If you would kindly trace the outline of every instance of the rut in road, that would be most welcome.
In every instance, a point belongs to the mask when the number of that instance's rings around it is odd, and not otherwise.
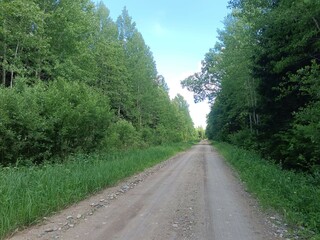
[[[106,240],[110,239],[131,240],[151,239],[158,240],[178,239],[221,240],[254,240],[277,239],[273,236],[265,223],[263,216],[254,208],[249,205],[251,201],[243,190],[239,182],[225,163],[206,141],[192,147],[192,149],[167,161],[156,171],[124,194],[119,195],[117,199],[98,209],[93,214],[85,215],[77,220],[71,227],[65,229],[60,225],[65,225],[66,215],[72,213],[77,214],[89,206],[92,199],[83,201],[76,206],[48,219],[47,223],[24,231],[11,238],[15,240],[24,239],[59,239]],[[95,197],[99,199],[106,195],[108,190]]]

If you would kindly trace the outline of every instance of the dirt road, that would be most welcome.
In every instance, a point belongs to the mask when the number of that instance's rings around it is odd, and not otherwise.
[[[52,217],[45,219],[45,223],[17,234],[10,239],[61,239],[106,240],[110,239],[133,240],[167,240],[171,239],[228,240],[257,240],[276,239],[265,222],[265,218],[258,210],[254,201],[250,198],[234,175],[210,145],[204,142],[195,146],[190,150],[177,156],[122,183],[118,186],[104,191]]]

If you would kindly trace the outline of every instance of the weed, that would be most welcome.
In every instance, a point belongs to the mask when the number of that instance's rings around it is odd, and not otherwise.
[[[70,157],[64,163],[48,164],[44,164],[40,166],[29,166],[0,168],[0,239],[16,229],[33,224],[42,218],[64,208],[73,203],[80,201],[89,195],[106,187],[114,185],[120,180],[141,171],[158,163],[191,146],[191,143],[183,143],[166,146],[151,147],[143,150],[133,150],[122,152],[102,153],[87,155],[77,155]]]
[[[302,173],[298,173],[291,171],[283,170],[277,165],[269,161],[264,160],[254,153],[235,147],[225,143],[213,143],[217,149],[232,166],[238,171],[241,178],[246,184],[249,191],[253,193],[264,207],[270,207],[281,213],[290,224],[302,227],[301,229],[306,229],[309,234],[320,234],[320,186],[314,184],[315,180],[313,176]],[[315,235],[313,239],[318,239]],[[312,236],[308,236],[309,240]]]

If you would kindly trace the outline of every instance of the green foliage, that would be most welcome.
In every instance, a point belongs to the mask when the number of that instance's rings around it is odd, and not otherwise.
[[[0,1],[0,20],[1,24],[0,29],[0,75],[2,84],[6,86],[12,86],[16,75],[34,77],[39,77],[39,70],[41,67],[45,68],[46,63],[41,61],[47,52],[48,42],[48,38],[44,36],[44,31],[45,27],[43,21],[47,16],[36,3],[23,0],[18,0],[14,1]]]
[[[223,143],[215,143],[214,145],[218,150],[226,159],[238,172],[241,178],[245,183],[247,188],[257,197],[262,205],[266,208],[272,208],[283,214],[285,220],[289,222],[292,227],[299,226],[305,227],[308,231],[304,231],[306,239],[310,239],[315,235],[320,234],[320,194],[319,175],[308,175],[285,170],[281,170],[279,166],[261,159],[257,154]]]
[[[193,125],[194,125],[189,113],[189,106],[185,99],[179,94],[173,99],[173,103],[178,110],[178,114],[176,118],[177,123],[176,127],[176,131],[181,134],[181,140],[183,141],[187,141],[196,137]],[[173,128],[172,131],[174,132]]]
[[[174,101],[170,101],[167,85],[163,76],[158,74],[151,50],[150,50],[125,7],[116,23],[111,19],[107,7],[101,2],[96,6],[89,0],[60,1],[44,0],[24,0],[8,1],[0,1],[0,74],[2,86],[11,89],[1,88],[0,125],[0,164],[13,164],[17,162],[41,162],[58,156],[63,157],[76,152],[91,152],[100,149],[128,149],[172,142],[187,141],[194,138],[192,122],[187,109],[178,107]]]
[[[1,88],[0,101],[0,116],[1,120],[0,127],[0,148],[1,164],[12,163],[25,160],[40,161],[48,160],[50,157],[58,155],[63,156],[78,151],[89,152],[94,150],[105,136],[111,121],[111,114],[108,99],[98,92],[91,89],[84,84],[74,82],[68,83],[62,80],[47,84],[39,83],[30,87],[21,82],[15,89]]]
[[[197,135],[198,139],[202,140],[206,138],[205,131],[203,128],[204,127],[199,126],[201,127],[197,127],[196,130]]]
[[[42,8],[50,14],[46,20],[46,34],[50,40],[49,59],[51,66],[51,74],[50,79],[56,79],[58,76],[69,80],[86,81],[96,75],[92,70],[95,70],[93,55],[91,51],[93,43],[92,35],[94,34],[95,15],[94,14],[94,5],[90,0],[56,1],[46,0],[45,3],[38,3]]]
[[[255,135],[251,133],[249,129],[243,129],[245,130],[240,130],[232,134],[229,134],[228,137],[228,142],[229,142],[234,145],[244,148],[250,149],[253,150],[257,150],[258,146],[256,137]]]
[[[139,134],[133,125],[129,122],[125,120],[120,120],[113,124],[110,130],[111,133],[116,135],[116,141],[114,144],[115,147],[125,149],[134,148],[138,147],[141,142],[139,138]]]
[[[96,6],[89,0],[60,1],[50,0],[0,0],[0,75],[1,79],[0,94],[0,165],[17,167],[0,168],[0,238],[18,227],[34,223],[38,219],[83,198],[88,194],[115,183],[119,180],[145,168],[151,166],[185,148],[190,144],[173,144],[179,142],[187,142],[196,138],[195,132],[186,102],[180,95],[171,101],[168,94],[168,87],[163,76],[158,74],[151,50],[145,42],[125,8],[117,22],[111,20],[107,7],[101,2]],[[105,152],[94,156],[92,152]],[[143,147],[150,147],[146,150],[136,150]],[[158,144],[165,145],[160,147],[151,147]]]
[[[102,2],[98,5],[96,14],[95,29],[96,29],[94,38],[95,40],[93,52],[96,67],[95,74],[95,78],[88,79],[87,83],[92,86],[102,89],[105,94],[112,100],[110,103],[112,109],[116,111],[117,116],[125,118],[128,117],[132,104],[132,96],[130,92],[129,72],[126,66],[125,52],[121,43],[118,39],[118,30],[116,25],[109,16],[109,11]]]
[[[319,42],[320,30],[319,24],[320,8],[320,1],[297,1],[293,2],[289,0],[269,1],[251,0],[233,0],[229,2],[233,13],[226,18],[224,30],[219,31],[219,41],[214,49],[209,51],[204,59],[202,71],[182,81],[183,85],[194,92],[196,101],[205,99],[214,100],[208,120],[206,133],[210,139],[226,141],[250,149],[255,149],[266,157],[274,159],[285,167],[307,170],[320,163],[318,118],[319,114],[319,70],[320,48]]]
[[[281,89],[284,95],[283,97],[298,91],[300,95],[307,96],[310,102],[293,113],[293,120],[288,131],[284,132],[280,135],[280,139],[285,143],[280,148],[284,157],[285,164],[295,167],[297,166],[303,169],[312,169],[314,165],[320,165],[319,155],[320,157],[320,147],[319,149],[320,139],[319,137],[320,131],[319,119],[320,115],[320,97],[318,91],[319,87],[320,67],[315,61],[309,66],[298,70],[296,74],[290,74],[290,81],[284,86]]]
[[[205,100],[207,97],[211,103],[215,98],[218,91],[219,91],[221,78],[220,76],[221,72],[217,68],[217,63],[220,61],[221,57],[218,52],[220,51],[216,49],[212,49],[205,55],[205,59],[202,62],[201,72],[195,74],[190,76],[181,82],[182,87],[186,87],[190,91],[194,92],[194,98],[195,102],[199,102]]]
[[[117,18],[117,23],[119,35],[119,39],[124,49],[125,59],[126,57],[125,65],[128,71],[129,93],[130,91],[132,97],[131,101],[132,107],[128,113],[130,120],[137,129],[139,130],[150,125],[153,121],[152,111],[153,111],[154,100],[158,90],[156,85],[157,73],[156,67],[151,50],[145,43],[142,34],[137,30],[135,22],[133,22],[131,17],[130,17],[126,8],[124,8],[121,15]]]
[[[68,158],[66,162],[62,164],[47,164],[29,167],[0,168],[0,200],[1,204],[0,213],[0,239],[4,238],[7,234],[17,229],[34,223],[38,220],[83,199],[90,194],[94,193],[108,186],[112,186],[122,179],[130,176],[162,161],[179,152],[191,147],[191,143],[173,144],[141,150],[121,151],[110,153],[103,152],[99,154],[86,155],[80,154]]]
[[[208,117],[207,134],[209,138],[214,139],[227,140],[231,138],[227,135],[233,135],[240,131],[250,132],[248,136],[253,138],[256,132],[259,122],[257,112],[258,97],[256,91],[257,83],[250,75],[251,57],[253,53],[251,46],[254,45],[250,39],[250,29],[245,22],[238,19],[230,15],[225,19],[225,30],[219,32],[219,38],[220,42],[216,44],[215,48],[210,50],[206,55],[201,72],[194,75],[183,81],[182,84],[195,93],[195,101],[202,100],[206,98],[211,101],[213,100],[212,110]]]

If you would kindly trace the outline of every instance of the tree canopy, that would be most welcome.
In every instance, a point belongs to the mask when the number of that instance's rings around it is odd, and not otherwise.
[[[0,165],[21,162],[42,162],[76,152],[90,152],[102,149],[123,149],[190,140],[197,136],[185,101],[181,95],[172,100],[169,98],[167,85],[164,77],[158,74],[151,50],[147,45],[127,9],[123,9],[122,13],[115,22],[110,18],[108,9],[102,2],[95,4],[89,0],[60,1],[50,0],[2,0],[0,4],[0,126]]]
[[[213,102],[207,121],[207,134],[209,138],[217,140],[227,141],[243,147],[256,150],[266,157],[274,159],[285,167],[308,170],[320,165],[319,124],[319,86],[320,74],[319,70],[320,54],[320,1],[303,1],[277,0],[270,1],[250,0],[233,0],[228,2],[232,12],[224,21],[225,28],[219,31],[219,39],[214,48],[206,54],[202,64],[201,72],[197,73],[182,81],[182,85],[194,92],[195,102],[206,98]]]

